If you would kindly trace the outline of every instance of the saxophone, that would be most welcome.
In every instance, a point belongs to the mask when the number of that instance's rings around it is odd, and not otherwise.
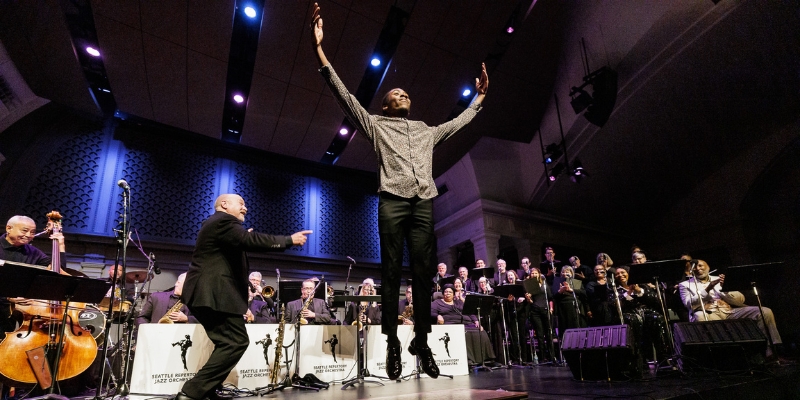
[[[413,316],[413,306],[411,303],[405,307],[403,312],[398,317],[398,323],[401,324],[403,323],[405,319],[409,319],[410,320]]]
[[[364,316],[366,309],[367,305],[365,304],[360,304],[359,308],[359,312],[357,316],[357,319],[350,325],[357,326],[359,331],[363,330],[362,316]]]
[[[304,325],[308,324],[308,321],[303,317],[302,316],[303,312],[307,310],[313,300],[314,296],[314,292],[312,291],[309,295],[306,301],[304,302],[303,307],[300,312],[299,324]]]
[[[284,335],[285,325],[285,305],[281,305],[280,314],[281,312],[281,318],[279,324],[278,330],[278,334],[275,343],[276,346],[275,351],[275,355],[272,368],[270,372],[270,385],[276,385],[281,365],[280,366],[281,361],[283,346]]]
[[[183,304],[179,299],[170,309],[168,309],[164,316],[161,317],[158,321],[159,324],[173,324],[173,322],[169,317],[170,314],[174,312],[179,311]]]

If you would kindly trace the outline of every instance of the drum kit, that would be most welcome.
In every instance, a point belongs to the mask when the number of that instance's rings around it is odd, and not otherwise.
[[[79,325],[91,332],[98,345],[102,345],[104,338],[106,322],[110,306],[112,310],[112,323],[117,325],[125,323],[131,317],[135,317],[141,307],[141,302],[136,302],[137,306],[136,308],[128,298],[121,298],[124,296],[118,296],[112,302],[110,296],[104,298],[100,303],[88,305],[79,315]],[[148,276],[147,271],[130,271],[125,274],[125,282],[134,286],[135,290],[133,299],[138,296],[144,299],[149,295],[149,292],[139,292],[139,285],[147,282],[153,279],[154,275],[152,271]],[[109,345],[113,347],[113,342],[109,339]]]

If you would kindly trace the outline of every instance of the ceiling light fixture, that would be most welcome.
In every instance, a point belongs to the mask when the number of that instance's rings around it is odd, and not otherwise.
[[[90,46],[87,46],[85,49],[86,52],[90,55],[94,57],[98,57],[100,56],[100,52],[96,49]]]
[[[249,6],[248,6],[244,8],[244,14],[251,19],[256,17],[257,13],[255,9],[253,7]]]

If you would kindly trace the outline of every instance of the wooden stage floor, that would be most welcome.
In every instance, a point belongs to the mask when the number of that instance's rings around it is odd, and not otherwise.
[[[344,391],[341,384],[332,384],[329,389],[324,389],[319,392],[289,388],[262,396],[252,396],[252,393],[241,392],[239,398],[250,400],[263,399],[278,399],[309,400],[322,398],[329,400],[382,399],[415,400],[507,399],[518,398],[541,399],[585,399],[606,398],[629,399],[779,399],[800,399],[800,369],[794,363],[779,365],[760,366],[753,370],[736,373],[708,371],[691,375],[685,375],[673,370],[649,371],[642,380],[624,382],[616,381],[611,382],[579,381],[574,379],[568,367],[543,365],[528,369],[503,369],[473,372],[466,376],[432,379],[426,377],[401,381],[383,381],[385,386],[369,383],[359,384]],[[131,400],[155,399],[159,397],[130,395]]]

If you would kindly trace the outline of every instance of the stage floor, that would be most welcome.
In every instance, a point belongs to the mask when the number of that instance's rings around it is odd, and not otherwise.
[[[654,399],[759,399],[763,398],[780,399],[800,399],[800,369],[794,363],[778,365],[761,366],[754,370],[737,373],[720,373],[712,371],[687,375],[671,370],[662,370],[657,373],[652,368],[641,381],[615,382],[578,381],[574,379],[568,367],[543,365],[528,369],[500,369],[492,371],[480,371],[451,379],[444,377],[437,378],[406,379],[400,382],[382,381],[385,386],[369,383],[363,383],[342,391],[342,384],[332,384],[329,389],[318,392],[289,388],[262,396],[254,396],[242,393],[243,399],[307,399],[322,398],[336,400],[375,399],[389,398],[402,400],[421,399],[481,399],[504,398],[557,399],[586,398]],[[156,397],[132,395],[131,400],[153,399]],[[82,400],[86,397],[72,398]]]

